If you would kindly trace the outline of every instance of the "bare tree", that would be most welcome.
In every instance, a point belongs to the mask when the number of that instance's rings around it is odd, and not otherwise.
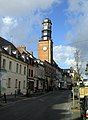
[[[76,67],[75,65],[76,68],[75,77],[74,81],[75,80],[79,83],[80,78],[81,80],[82,71],[82,67],[80,55],[80,51],[78,50],[76,50],[74,55],[75,57],[75,63]]]

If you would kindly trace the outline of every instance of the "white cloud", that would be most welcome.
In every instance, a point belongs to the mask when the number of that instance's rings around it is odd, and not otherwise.
[[[69,67],[74,65],[74,56],[75,48],[70,46],[67,46],[62,45],[58,46],[54,46],[54,59],[58,64],[59,65],[61,66],[61,67],[65,65],[67,67],[68,66]],[[62,64],[63,65],[61,65],[61,64]]]
[[[75,47],[81,51],[81,56],[83,61],[84,58],[84,61],[87,61],[88,54],[87,50],[88,52],[88,0],[68,0],[68,7],[67,12],[68,16],[68,20],[70,24],[72,29],[71,28],[69,32],[68,30],[67,36],[68,40],[69,38],[73,44],[70,44]]]
[[[36,42],[36,46],[37,44],[38,39],[39,41],[38,31],[39,33],[38,28],[39,30],[41,26],[40,25],[42,21],[41,21],[47,14],[48,13],[49,15],[49,11],[46,10],[51,10],[52,6],[53,5],[57,3],[59,4],[61,0],[30,0],[21,0],[23,1],[17,0],[0,0],[0,35],[8,40],[12,40],[13,39],[15,45],[23,44],[27,45],[28,48],[29,46],[29,42],[33,43]],[[35,37],[35,40],[34,39]]]
[[[1,16],[6,15],[20,15],[25,13],[26,14],[27,14],[33,11],[37,10],[41,9],[39,10],[44,10],[52,6],[52,4],[57,3],[61,0],[31,0],[33,1],[29,0],[21,0],[23,1],[17,0],[0,0],[0,15],[3,15]]]

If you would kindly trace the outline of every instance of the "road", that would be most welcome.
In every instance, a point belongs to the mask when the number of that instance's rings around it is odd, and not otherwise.
[[[71,120],[71,114],[70,97],[70,91],[66,90],[67,91],[55,91],[46,95],[39,97],[30,98],[28,99],[17,102],[12,103],[11,105],[7,105],[6,107],[2,108],[0,108],[0,120]]]

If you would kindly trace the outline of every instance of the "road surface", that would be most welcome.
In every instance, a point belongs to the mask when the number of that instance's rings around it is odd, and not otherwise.
[[[70,91],[66,90],[64,91],[60,90],[58,91],[54,91],[45,95],[44,96],[31,98],[24,100],[12,103],[11,104],[6,106],[2,108],[0,108],[0,120],[71,120],[71,110],[70,95]]]

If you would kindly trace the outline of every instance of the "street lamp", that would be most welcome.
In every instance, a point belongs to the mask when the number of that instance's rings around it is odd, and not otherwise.
[[[0,69],[0,98],[1,96],[1,84],[3,75],[7,72],[5,69]]]

